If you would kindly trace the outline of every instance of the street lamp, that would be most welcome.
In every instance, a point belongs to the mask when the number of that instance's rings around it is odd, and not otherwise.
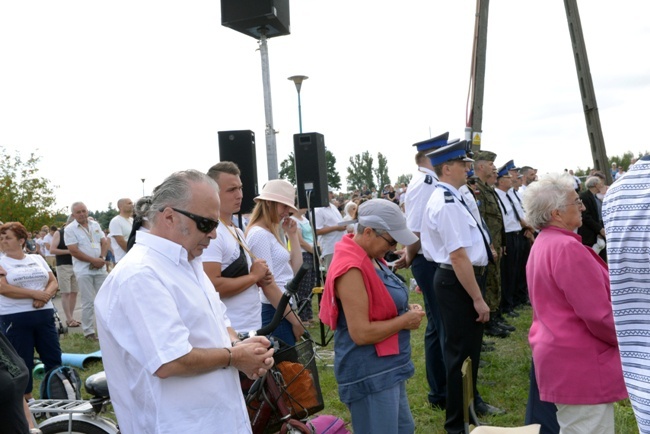
[[[308,77],[303,75],[295,75],[297,76],[292,76],[287,79],[290,80],[294,82],[295,84],[298,95],[298,102],[299,120],[299,124],[300,134],[302,134],[302,127],[301,104],[300,93],[302,82],[307,79],[308,79]]]

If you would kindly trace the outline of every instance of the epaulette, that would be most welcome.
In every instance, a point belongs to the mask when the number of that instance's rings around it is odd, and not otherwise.
[[[452,203],[454,202],[454,198],[452,193],[448,191],[445,191],[444,193],[445,203]]]
[[[424,183],[427,184],[431,185],[433,181],[433,177],[432,179],[431,175],[426,175],[425,178]]]

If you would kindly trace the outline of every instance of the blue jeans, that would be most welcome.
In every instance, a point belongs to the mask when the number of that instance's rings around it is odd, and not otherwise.
[[[422,292],[427,319],[427,324],[424,339],[426,373],[429,386],[428,400],[431,404],[443,404],[446,399],[446,370],[443,352],[444,336],[444,329],[441,315],[439,311],[439,305],[433,287],[433,281],[437,266],[436,262],[427,261],[423,254],[418,254],[414,259],[411,266],[412,273]]]
[[[32,372],[34,365],[34,349],[38,354],[40,359],[43,363],[46,372],[55,367],[61,365],[61,349],[59,343],[59,337],[54,322],[53,309],[41,309],[36,310],[0,316],[2,331],[14,347],[19,356],[24,360],[29,372],[29,380],[24,394],[31,393],[33,386]]]
[[[347,404],[351,414],[353,428],[355,434],[375,434],[379,433],[404,434],[411,434],[415,431],[415,426],[409,406],[408,397],[406,392],[405,381],[402,381],[390,388],[380,392],[369,395],[362,399]]]
[[[292,329],[291,323],[287,319],[282,319],[280,323],[276,329],[270,335],[278,338],[290,346],[294,346],[296,342]],[[271,304],[263,303],[261,317],[262,315],[262,327],[268,324],[271,322],[276,310]]]

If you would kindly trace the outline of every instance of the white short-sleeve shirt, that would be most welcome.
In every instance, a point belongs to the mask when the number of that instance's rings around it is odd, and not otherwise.
[[[320,207],[315,209],[315,225],[317,230],[323,229],[325,227],[337,226],[342,220],[342,216],[337,207],[330,203],[328,207]],[[337,242],[341,240],[347,231],[343,230],[341,231],[333,231],[323,235],[318,236],[319,243],[322,251],[322,255],[334,254],[334,247]]]
[[[274,277],[277,286],[284,292],[285,286],[293,277],[293,272],[290,262],[290,253],[284,245],[280,244],[273,234],[267,230],[258,226],[249,227],[246,237],[246,241],[251,251],[257,258],[265,260]],[[262,303],[271,304],[261,291],[260,296]]]
[[[247,332],[261,328],[261,303],[258,285],[254,284],[233,297],[221,297],[222,302],[227,306],[227,313],[234,329],[239,332]],[[201,256],[203,263],[215,262],[220,263],[222,272],[240,256],[240,246],[235,237],[236,236],[245,244],[245,238],[240,229],[233,226],[229,227],[222,223],[217,228],[217,238],[212,240]],[[244,248],[244,254],[248,263],[249,271],[252,261]]]
[[[120,215],[116,215],[109,223],[109,234],[112,250],[115,256],[115,263],[119,262],[126,254],[126,251],[121,248],[113,236],[123,236],[125,241],[127,241],[131,233],[133,222],[133,218],[126,219]]]
[[[207,432],[251,433],[250,422],[241,390],[238,371],[234,368],[218,369],[202,374],[192,376],[161,378],[153,375],[162,365],[186,355],[194,348],[223,348],[231,345],[227,327],[231,324],[225,313],[225,307],[204,271],[200,257],[188,262],[188,253],[182,246],[151,234],[138,231],[136,244],[129,253],[112,271],[97,294],[95,308],[102,356],[112,399],[122,434],[175,434],[187,432]]]
[[[419,167],[418,171],[409,186],[406,192],[404,201],[406,220],[408,229],[415,232],[422,233],[422,221],[428,200],[435,189],[438,182],[438,176],[432,171],[423,167]],[[418,253],[423,253],[421,247]]]
[[[78,245],[79,250],[87,255],[97,258],[101,255],[101,242],[104,237],[104,234],[100,226],[96,221],[88,220],[88,229],[82,226],[75,220],[66,226],[64,232],[64,239],[66,246],[74,245]],[[94,270],[90,270],[90,263],[78,260],[73,255],[72,259],[73,263],[73,270],[76,276],[91,274],[101,274],[106,273],[104,268]]]
[[[421,236],[423,252],[427,259],[438,263],[451,264],[450,253],[460,248],[464,248],[473,266],[487,266],[488,259],[487,252],[479,224],[467,208],[460,202],[461,194],[458,190],[449,184],[440,182],[428,201],[423,222]]]
[[[10,285],[33,290],[45,290],[49,279],[50,268],[44,259],[39,255],[32,255],[30,254],[19,260],[11,258],[7,256],[0,256],[0,265],[7,273],[6,277],[7,281]],[[33,306],[33,299],[29,298],[16,299],[0,295],[0,315],[5,315],[37,310]],[[52,301],[50,299],[41,309],[53,309]]]
[[[519,209],[515,212],[513,208],[513,199],[508,197],[507,193],[495,187],[495,191],[500,199],[500,204],[502,207],[502,212],[504,224],[505,232],[508,233],[518,232],[521,231],[522,227],[519,220],[516,218],[519,213]]]

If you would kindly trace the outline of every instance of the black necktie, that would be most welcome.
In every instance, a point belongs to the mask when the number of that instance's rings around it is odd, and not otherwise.
[[[506,192],[506,197],[507,197],[513,209],[516,218],[519,223],[521,220],[514,203],[513,201],[507,193]]]

